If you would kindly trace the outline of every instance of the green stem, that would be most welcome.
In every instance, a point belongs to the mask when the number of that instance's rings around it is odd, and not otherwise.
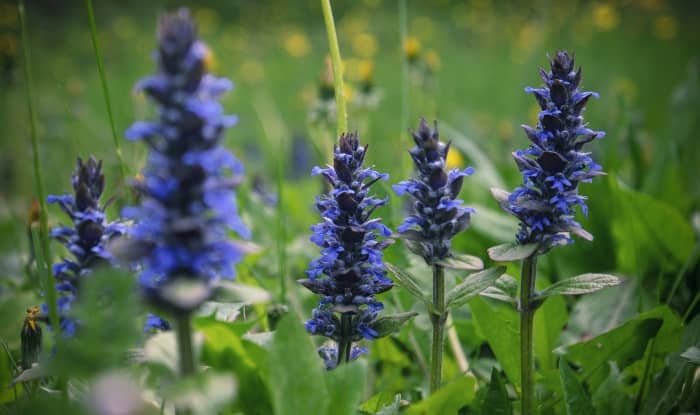
[[[194,355],[193,351],[192,336],[190,313],[178,313],[175,318],[176,320],[176,331],[178,347],[179,360],[181,376],[184,377],[194,374],[196,372]]]
[[[347,131],[347,113],[344,92],[344,88],[342,72],[342,64],[338,42],[330,0],[321,0],[323,11],[325,24],[327,32],[334,77],[334,84],[337,113],[337,135],[339,136]]]
[[[688,320],[692,311],[700,300],[700,291],[698,291],[695,296],[690,305],[687,309],[683,316],[682,321],[684,322]]]
[[[434,310],[431,314],[431,320],[433,329],[432,336],[430,383],[430,393],[432,394],[438,390],[441,385],[442,365],[444,345],[445,324],[446,320],[445,299],[444,268],[439,265],[433,265],[433,306]]]
[[[351,334],[352,326],[352,314],[348,313],[341,313],[341,337],[339,342],[337,360],[337,364],[338,366],[343,363],[347,363],[350,361],[350,357],[352,346],[352,332]]]
[[[528,415],[534,414],[534,372],[535,368],[533,348],[533,327],[534,315],[537,307],[532,301],[535,289],[536,271],[536,256],[532,256],[523,260],[520,287],[520,347],[521,369],[521,415]]]
[[[700,242],[695,244],[695,245],[689,256],[686,260],[681,268],[678,272],[674,280],[674,282],[666,300],[666,304],[669,304],[672,300],[676,292],[679,287],[682,280],[688,269],[696,263],[700,254]]]
[[[126,168],[123,159],[120,144],[115,125],[111,103],[106,77],[99,45],[98,40],[97,29],[93,9],[92,0],[85,0],[85,2],[88,14],[91,32],[91,37],[99,74],[109,120],[112,135],[123,184],[126,183]]]
[[[278,276],[280,283],[280,293],[279,304],[286,304],[287,300],[286,262],[286,238],[287,240],[285,221],[285,212],[283,192],[284,186],[284,176],[285,162],[284,157],[287,152],[280,151],[277,158],[277,168],[276,181],[278,198],[277,203],[277,233],[276,244],[277,242]],[[282,135],[280,138],[280,149],[284,149],[284,139]]]
[[[32,95],[33,83],[31,73],[31,63],[29,49],[29,42],[25,15],[24,0],[19,0],[18,11],[21,29],[23,60],[24,64],[25,87],[29,116],[29,123],[36,191],[40,206],[40,237],[43,260],[40,265],[47,281],[45,289],[49,312],[49,318],[57,336],[60,335],[60,328],[55,279],[51,270],[50,260],[51,256],[48,232],[48,221],[45,191],[41,171],[37,133],[36,127],[37,123],[37,117],[33,104]]]

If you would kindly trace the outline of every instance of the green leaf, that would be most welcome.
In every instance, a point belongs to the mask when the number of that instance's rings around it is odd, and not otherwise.
[[[270,376],[269,381],[276,415],[319,414],[326,413],[330,401],[324,380],[324,370],[319,356],[309,334],[305,332],[301,323],[295,314],[289,313],[280,320],[274,337],[269,356],[269,368]]]
[[[409,320],[418,315],[418,312],[404,312],[391,315],[382,315],[371,323],[371,328],[378,332],[377,338],[385,337],[393,333],[400,331],[401,327]]]
[[[670,413],[678,403],[681,396],[679,392],[690,385],[684,385],[685,381],[689,378],[689,374],[694,370],[694,365],[689,361],[681,357],[681,353],[674,353],[668,358],[668,362],[661,374],[656,376],[650,386],[648,394],[642,406],[642,415],[664,415]],[[685,351],[693,346],[700,347],[700,315],[697,315],[687,326],[680,342],[680,350]]]
[[[545,289],[537,295],[538,299],[556,295],[578,295],[595,292],[607,287],[619,285],[623,280],[615,276],[607,274],[591,273],[587,273],[559,281]]]
[[[567,335],[577,338],[595,336],[611,330],[631,319],[637,314],[637,304],[641,295],[638,284],[635,280],[628,280],[623,284],[578,298],[571,312],[571,316],[567,325]]]
[[[564,393],[567,415],[594,414],[595,412],[591,402],[591,400],[583,386],[576,377],[566,360],[561,359],[559,364],[560,368],[561,381]]]
[[[460,408],[471,403],[476,395],[476,380],[473,376],[467,375],[442,386],[443,387],[427,398],[409,406],[405,412],[406,415],[423,415],[446,414],[457,414]]]
[[[329,397],[332,404],[328,406],[327,415],[355,415],[362,398],[366,375],[366,364],[362,361],[357,361],[341,365],[335,369],[325,373],[325,381]]]
[[[272,413],[272,401],[267,384],[267,351],[254,342],[246,340],[243,328],[249,327],[249,325],[232,324],[219,321],[212,317],[195,319],[195,327],[198,333],[203,334],[204,338],[201,361],[204,365],[231,372],[238,380],[240,390],[233,409],[239,409],[244,413]]]
[[[474,270],[482,270],[484,266],[483,261],[479,257],[463,254],[453,254],[452,256],[443,260],[438,262],[438,264],[446,268],[460,270],[465,270],[469,271]]]
[[[407,272],[390,263],[385,263],[385,267],[395,276],[400,285],[408,291],[413,295],[427,304],[431,304],[427,297],[427,293],[423,292],[423,290],[415,278]]]
[[[512,238],[518,223],[516,218],[499,210],[493,209],[485,205],[474,203],[469,203],[478,213],[479,220],[472,221],[471,228],[495,241],[508,240]]]
[[[562,297],[547,298],[534,315],[534,350],[538,365],[541,369],[557,369],[557,364],[556,357],[552,352],[558,346],[562,328],[566,325],[567,319],[567,311],[565,302]],[[544,277],[540,276],[537,280],[537,286],[541,285],[546,285],[549,283]]]
[[[521,260],[529,257],[534,254],[540,245],[537,243],[524,244],[524,245],[512,243],[493,246],[487,250],[490,258],[495,261],[505,262],[512,261]]]
[[[207,301],[200,306],[196,313],[199,316],[209,316],[213,315],[217,320],[225,322],[232,322],[236,320],[245,304],[240,302],[238,303]]]
[[[489,301],[478,296],[471,299],[469,303],[475,323],[479,330],[487,340],[491,349],[501,365],[511,383],[519,387],[521,381],[520,376],[520,362],[519,343],[520,329],[519,316],[516,310],[508,304],[497,302]]]
[[[211,371],[203,371],[162,387],[162,396],[169,402],[174,404],[177,409],[185,409],[194,414],[209,414],[216,413],[235,397],[237,387],[235,379],[230,374],[225,374],[215,373]]]
[[[359,411],[365,414],[376,414],[383,409],[396,403],[395,412],[398,415],[399,403],[401,400],[401,395],[397,394],[395,395],[386,391],[380,391],[366,401],[359,407]]]
[[[446,299],[446,306],[455,308],[463,305],[470,299],[478,294],[488,287],[495,283],[496,279],[500,277],[505,271],[506,267],[494,267],[483,271],[471,274],[461,283],[452,288],[447,294]]]
[[[271,299],[271,294],[267,291],[261,288],[249,285],[246,285],[231,281],[225,281],[219,281],[220,294],[216,297],[227,302],[240,303],[247,305],[263,303],[268,303]]]
[[[496,280],[493,286],[487,288],[481,292],[481,296],[491,298],[500,301],[502,301],[513,304],[517,304],[517,299],[518,281],[510,275],[504,274]]]
[[[614,361],[621,370],[643,357],[648,341],[657,334],[663,323],[663,319],[658,317],[653,314],[645,313],[647,315],[641,315],[617,328],[586,341],[559,348],[554,353],[564,356],[570,361],[580,366],[592,390],[596,390],[609,374],[609,361]]]
[[[481,410],[481,415],[512,415],[512,406],[506,390],[505,385],[502,381],[498,372],[495,367],[492,370],[490,381]]]
[[[692,346],[680,355],[683,358],[696,365],[700,365],[700,348],[699,348],[695,346]]]
[[[592,397],[592,401],[596,414],[632,415],[634,411],[632,400],[627,395],[623,381],[623,377],[616,368],[612,367],[611,372],[607,379],[602,383]]]

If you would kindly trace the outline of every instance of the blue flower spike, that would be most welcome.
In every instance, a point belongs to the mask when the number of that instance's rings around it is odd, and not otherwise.
[[[368,146],[361,146],[356,133],[342,134],[334,151],[333,166],[315,167],[311,175],[322,175],[331,186],[331,190],[317,199],[316,206],[324,221],[312,227],[311,241],[321,248],[321,256],[310,263],[307,273],[309,278],[299,281],[309,290],[321,296],[321,301],[313,311],[312,318],[305,323],[308,333],[327,337],[335,342],[323,346],[318,352],[326,362],[326,367],[331,370],[340,363],[353,360],[367,350],[354,344],[362,339],[374,339],[381,335],[375,328],[378,316],[384,305],[374,297],[392,288],[393,282],[387,278],[383,260],[383,250],[392,243],[393,239],[383,239],[391,236],[391,231],[381,223],[381,219],[370,217],[376,209],[386,204],[387,200],[373,197],[370,193],[370,187],[379,180],[386,180],[389,176],[362,166]]]

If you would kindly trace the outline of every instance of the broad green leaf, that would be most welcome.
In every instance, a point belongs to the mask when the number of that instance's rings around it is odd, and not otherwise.
[[[423,400],[409,406],[405,412],[406,415],[423,415],[446,414],[457,414],[459,409],[472,402],[476,394],[476,380],[473,376],[467,375],[444,385],[435,393]]]
[[[204,371],[176,381],[174,383],[166,385],[162,388],[162,395],[164,399],[173,404],[179,409],[187,409],[189,413],[206,415],[216,413],[230,402],[235,397],[237,386],[235,379],[231,375],[227,374],[216,373],[212,371]]]
[[[561,359],[559,363],[561,380],[565,399],[567,415],[593,414],[595,413],[589,396],[581,383],[576,377],[566,360]]]
[[[364,361],[358,361],[348,364],[341,365],[335,369],[325,373],[325,381],[331,403],[328,407],[327,411],[327,415],[355,415],[361,400],[365,382],[366,374],[366,365]]]
[[[267,291],[261,288],[250,285],[246,285],[231,281],[224,280],[219,282],[220,288],[220,292],[217,298],[218,298],[227,302],[242,303],[247,305],[265,303],[271,301],[271,294]]]
[[[326,413],[330,401],[324,380],[324,370],[319,356],[309,334],[305,332],[301,323],[295,314],[291,313],[280,319],[273,341],[269,356],[269,369],[270,375],[269,382],[276,415],[319,414]]]
[[[453,254],[452,256],[443,260],[438,262],[438,264],[450,269],[473,271],[474,270],[482,270],[484,266],[483,261],[479,257],[463,254]]]
[[[490,258],[495,261],[504,262],[520,260],[530,257],[538,249],[539,245],[538,243],[534,243],[522,245],[513,243],[508,243],[492,247],[487,250]]]
[[[565,302],[562,297],[552,297],[545,300],[535,314],[534,321],[534,347],[535,355],[539,367],[543,369],[556,369],[556,357],[552,351],[558,346],[562,328],[566,325],[567,319],[567,311]],[[542,277],[538,277],[537,284],[547,285],[548,281]]]
[[[200,316],[209,316],[214,315],[217,320],[225,322],[234,322],[239,315],[241,310],[245,305],[244,303],[216,302],[218,301],[207,301],[197,310],[196,314]]]
[[[504,274],[496,280],[493,286],[487,288],[481,292],[481,296],[513,304],[517,304],[517,299],[518,281],[510,275]]]
[[[654,378],[650,386],[649,392],[642,406],[642,415],[664,415],[670,413],[672,409],[676,406],[680,398],[679,391],[683,389],[685,381],[689,378],[689,374],[694,370],[694,364],[680,355],[692,347],[700,347],[700,315],[698,315],[688,324],[682,337],[680,344],[679,352],[673,354],[669,357],[668,362],[662,373]]]
[[[270,394],[266,384],[267,364],[267,352],[259,345],[247,340],[241,332],[239,325],[222,322],[211,317],[204,319],[200,318],[195,320],[195,327],[204,337],[204,342],[202,350],[202,364],[232,373],[238,380],[240,390],[234,408],[246,413],[272,413],[272,404]]]
[[[623,378],[617,369],[612,366],[609,377],[604,381],[593,395],[592,400],[593,405],[597,414],[632,415],[634,410],[633,406],[633,402],[627,395]]]
[[[494,267],[483,271],[471,274],[462,282],[454,287],[447,293],[446,300],[446,306],[455,308],[463,305],[470,299],[475,296],[494,283],[505,271],[506,267]]]
[[[396,412],[398,415],[399,403],[401,399],[400,393],[395,395],[386,391],[380,391],[374,395],[366,401],[359,407],[359,411],[365,414],[375,414],[388,406],[390,406],[394,403],[396,403]]]
[[[377,338],[385,337],[393,333],[400,331],[401,327],[408,321],[419,314],[416,312],[404,312],[391,315],[382,315],[371,323],[371,328],[378,332]]]
[[[680,355],[683,358],[696,365],[700,365],[700,348],[696,347],[697,346],[692,346]]]
[[[519,342],[520,330],[519,316],[516,310],[508,304],[490,301],[477,296],[468,301],[475,322],[479,330],[487,340],[491,348],[511,383],[519,387],[521,381],[520,376],[520,365]]]
[[[584,375],[592,389],[596,390],[609,374],[609,361],[614,361],[621,370],[644,356],[648,341],[657,334],[663,323],[663,319],[650,315],[646,316],[641,315],[617,328],[586,341],[558,348],[555,353],[566,357],[566,359],[582,367]]]
[[[375,415],[399,415],[401,407],[406,405],[406,402],[401,399],[401,394],[397,394],[392,402],[382,407]]]
[[[492,370],[490,381],[481,410],[481,415],[512,415],[512,406],[504,384],[495,366]]]
[[[544,298],[556,295],[578,295],[595,292],[607,287],[618,285],[623,281],[619,278],[610,274],[587,273],[559,281],[546,288],[536,296],[539,298]]]
[[[578,299],[571,312],[571,316],[567,325],[566,335],[577,338],[595,336],[611,330],[631,319],[637,314],[636,308],[641,294],[636,280],[627,280],[624,284],[584,296]]]
[[[695,236],[690,221],[674,207],[643,193],[640,193],[625,187],[614,177],[609,177],[608,182],[612,198],[616,203],[610,217],[611,227],[614,238],[618,269],[622,272],[640,276],[651,267],[674,267],[680,265],[688,258],[695,242]]]
[[[424,293],[422,289],[416,279],[410,274],[394,265],[389,263],[385,263],[385,267],[393,274],[401,286],[403,287],[413,295],[427,304],[430,304],[430,302],[427,298],[427,293]]]

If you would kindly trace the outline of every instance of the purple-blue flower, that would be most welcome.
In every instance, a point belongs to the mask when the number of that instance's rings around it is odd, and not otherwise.
[[[414,162],[417,172],[417,177],[395,184],[393,188],[397,195],[410,194],[414,200],[412,212],[398,228],[408,247],[415,253],[422,256],[429,265],[451,256],[451,242],[454,236],[468,227],[474,209],[462,206],[464,201],[457,199],[462,187],[464,177],[473,174],[474,168],[445,170],[445,162],[451,145],[439,141],[439,134],[436,120],[432,130],[424,119],[420,119],[418,131],[411,131],[416,145],[409,152]]]
[[[132,251],[138,251],[141,268],[139,280],[148,298],[158,305],[177,310],[196,308],[205,298],[186,305],[176,303],[162,289],[170,283],[182,278],[201,282],[211,290],[219,278],[234,278],[234,266],[243,256],[242,251],[227,237],[230,229],[243,238],[249,237],[249,231],[239,217],[234,189],[241,179],[244,167],[221,143],[224,130],[236,123],[237,117],[225,114],[219,100],[221,95],[232,87],[231,81],[208,74],[205,65],[206,45],[198,39],[195,26],[187,10],[182,9],[175,13],[162,15],[159,26],[157,58],[158,72],[140,81],[137,86],[157,104],[159,117],[157,121],[137,121],[126,132],[127,139],[143,141],[149,148],[147,163],[143,171],[143,180],[133,183],[141,197],[140,205],[124,209],[124,215],[135,220],[135,226],[130,234]],[[147,327],[167,327],[150,315]]]
[[[603,175],[602,169],[587,152],[581,150],[587,142],[604,137],[605,133],[590,129],[584,122],[582,113],[587,102],[591,97],[598,97],[597,93],[579,90],[582,69],[575,70],[573,57],[560,50],[550,62],[551,72],[539,71],[545,85],[541,88],[526,88],[526,92],[533,93],[541,109],[536,127],[522,126],[532,143],[527,149],[514,152],[513,156],[524,178],[523,183],[507,196],[501,196],[499,202],[502,208],[520,219],[520,227],[516,238],[520,244],[541,243],[540,253],[544,253],[552,247],[573,242],[571,238],[572,233],[588,239],[593,239],[574,218],[577,205],[587,215],[586,198],[578,194],[578,183],[590,182],[593,177]]]
[[[125,233],[128,229],[120,221],[108,222],[105,213],[106,206],[100,202],[104,187],[104,176],[102,172],[102,163],[91,156],[85,163],[78,157],[76,168],[72,175],[73,194],[55,195],[48,196],[48,202],[58,204],[71,220],[71,225],[60,226],[51,230],[50,236],[64,245],[71,256],[53,265],[53,273],[56,280],[56,289],[59,295],[58,306],[62,333],[67,336],[74,336],[78,323],[68,315],[72,304],[78,294],[83,279],[88,277],[92,270],[96,267],[110,262],[112,258],[106,247],[110,240]],[[45,314],[48,307],[44,304],[42,308]]]
[[[382,239],[391,235],[391,231],[377,218],[371,219],[374,210],[386,204],[386,199],[379,199],[370,195],[370,187],[379,180],[386,180],[389,176],[362,166],[368,146],[360,146],[357,134],[342,134],[334,152],[333,166],[314,167],[311,175],[323,175],[331,187],[330,191],[317,199],[316,206],[323,220],[311,228],[313,233],[310,239],[321,248],[321,256],[310,263],[307,272],[309,278],[299,281],[307,288],[322,297],[318,307],[313,310],[312,318],[306,322],[306,329],[312,334],[325,336],[350,348],[343,351],[333,350],[332,354],[326,346],[322,354],[335,357],[356,349],[351,344],[364,338],[372,339],[378,336],[372,325],[384,305],[374,297],[392,288],[392,281],[387,278],[383,262],[383,250],[391,243],[392,239]]]

